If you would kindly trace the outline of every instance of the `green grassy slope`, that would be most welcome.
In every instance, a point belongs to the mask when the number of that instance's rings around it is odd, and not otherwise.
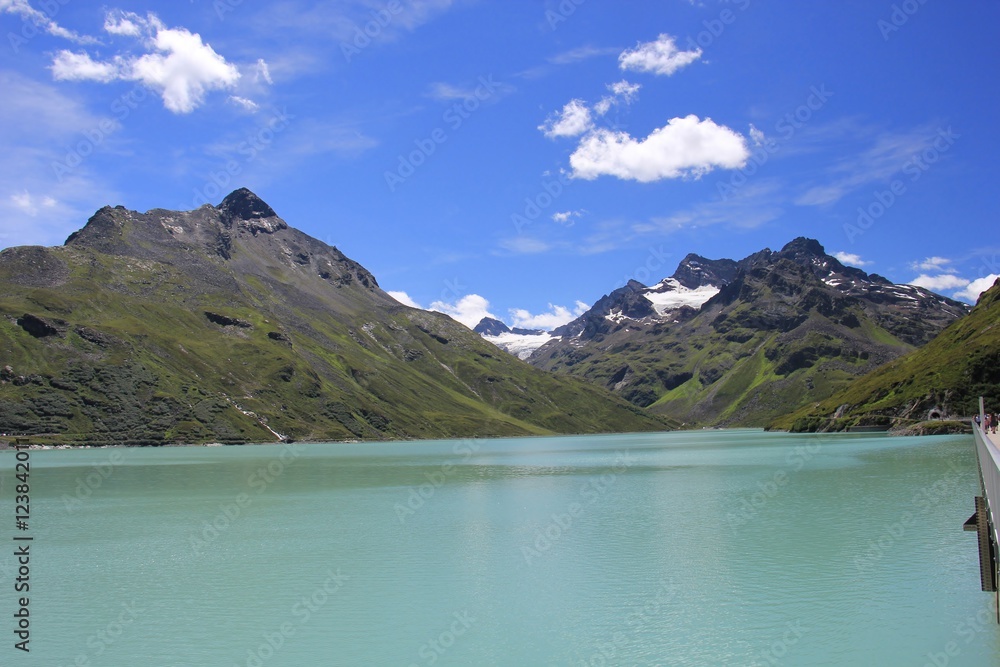
[[[797,411],[773,421],[770,428],[801,431],[840,430],[859,425],[889,425],[902,426],[934,417],[969,416],[978,411],[978,396],[984,396],[989,410],[1000,408],[1000,281],[982,295],[970,314],[954,322],[926,346],[888,363],[851,383],[847,388],[824,400],[808,404]]]
[[[446,316],[401,306],[379,289],[372,275],[334,249],[287,226],[255,198],[191,212],[150,211],[146,215],[120,209],[103,209],[62,248],[7,248],[0,258],[0,433],[47,435],[53,442],[138,444],[275,441],[275,432],[295,439],[383,439],[662,430],[673,425],[583,381],[542,372],[501,351]]]

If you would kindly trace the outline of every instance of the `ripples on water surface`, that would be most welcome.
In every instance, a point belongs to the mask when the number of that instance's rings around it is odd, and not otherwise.
[[[93,665],[738,665],[849,665],[1000,664],[1000,635],[988,594],[980,593],[975,536],[960,529],[971,511],[978,483],[971,437],[800,436],[749,431],[707,431],[659,434],[468,441],[32,452],[32,652],[15,664],[71,665],[82,656]],[[122,459],[98,485],[94,466],[108,462],[116,450]],[[3,586],[10,592],[10,555],[0,561]],[[5,482],[12,480],[10,455],[4,458]],[[68,499],[92,489],[79,504]]]

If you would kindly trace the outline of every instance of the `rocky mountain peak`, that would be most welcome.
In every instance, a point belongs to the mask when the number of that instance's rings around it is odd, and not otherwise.
[[[683,286],[690,289],[695,289],[709,285],[719,287],[733,281],[739,268],[736,261],[729,259],[712,260],[690,252],[679,264],[672,277]]]
[[[287,228],[287,224],[280,218],[270,206],[250,190],[244,187],[236,190],[225,197],[218,207],[224,223],[229,227],[236,226],[246,230],[255,235],[260,232],[270,233]]]
[[[72,233],[66,240],[65,245],[69,245],[92,248],[113,254],[119,254],[125,246],[122,236],[125,224],[130,218],[130,212],[121,206],[114,207],[104,206],[93,214],[84,227]]]
[[[245,220],[272,217],[277,217],[275,211],[265,202],[254,193],[245,187],[241,187],[225,197],[218,207],[219,211],[227,212],[230,216]]]
[[[499,320],[485,316],[473,329],[475,333],[486,336],[497,336],[501,334],[510,332],[511,330],[506,324]]]
[[[827,256],[825,249],[817,240],[805,237],[797,237],[785,245],[778,254],[792,258],[823,258]]]

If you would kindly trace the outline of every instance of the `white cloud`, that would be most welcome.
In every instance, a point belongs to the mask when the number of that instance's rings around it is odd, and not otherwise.
[[[749,136],[756,146],[761,146],[765,142],[766,138],[764,132],[760,130],[751,124],[749,132]]]
[[[954,290],[953,297],[971,303],[975,303],[983,291],[989,289],[998,278],[1000,274],[992,274],[973,280],[966,279],[955,274],[953,269],[947,266],[952,263],[949,259],[935,256],[926,258],[922,261],[912,263],[913,268],[921,268],[928,271],[939,271],[937,275],[923,273],[909,283],[940,293],[949,290]]]
[[[90,36],[82,35],[62,27],[45,13],[32,7],[27,0],[0,0],[0,11],[20,16],[22,20],[39,28],[51,35],[81,44],[96,44],[100,41]],[[17,37],[12,32],[7,35],[11,40],[11,45],[17,50],[15,45]]]
[[[251,113],[255,112],[259,109],[259,105],[255,102],[249,99],[239,96],[232,95],[227,99],[241,109]]]
[[[951,259],[935,256],[926,258],[921,261],[911,263],[911,268],[916,271],[941,271],[949,272],[954,271],[946,266],[951,263]]]
[[[604,115],[609,111],[611,107],[621,104],[628,105],[634,101],[641,87],[641,84],[635,84],[624,80],[606,85],[606,87],[613,95],[603,97],[599,102],[594,105],[594,111],[599,115]]]
[[[954,297],[971,303],[975,303],[983,292],[992,287],[995,281],[1000,278],[1000,274],[990,274],[990,275],[971,281],[965,288],[954,293]]]
[[[120,10],[112,10],[106,14],[104,26],[104,30],[110,34],[124,36],[139,37],[143,32],[147,30],[150,23],[150,19],[145,19],[133,12],[127,12]]]
[[[660,75],[671,75],[680,69],[692,63],[701,57],[702,53],[701,49],[696,49],[692,51],[680,51],[677,47],[672,36],[665,34],[660,34],[657,40],[652,42],[640,43],[633,49],[622,52],[619,57],[619,69],[646,72],[650,72]]]
[[[510,309],[510,314],[513,321],[513,326],[519,328],[550,330],[568,323],[589,310],[590,306],[582,301],[576,301],[572,311],[564,306],[549,304],[549,311],[532,315],[527,309]]]
[[[387,291],[387,293],[394,299],[404,305],[420,309],[423,308],[404,291]]]
[[[926,274],[922,274],[910,281],[909,284],[925,288],[932,291],[939,292],[945,290],[961,288],[967,287],[971,281],[952,274],[942,274],[934,276]]]
[[[543,124],[537,127],[549,138],[579,136],[592,129],[591,112],[583,100],[575,99],[565,105],[561,111],[550,117]]]
[[[625,102],[631,102],[640,89],[642,85],[632,83],[622,79],[621,81],[610,84],[606,87],[617,97],[621,97]]]
[[[38,216],[40,208],[54,208],[58,203],[55,199],[49,196],[45,196],[39,199],[31,195],[26,189],[21,192],[10,195],[10,200],[14,207],[32,217]]]
[[[93,60],[86,52],[76,53],[61,49],[54,58],[51,67],[54,79],[71,81],[90,80],[107,83],[121,77],[121,63],[116,61],[102,62]]]
[[[698,178],[716,168],[736,169],[744,166],[749,155],[745,137],[727,127],[718,125],[708,118],[701,120],[694,114],[683,118],[673,118],[664,127],[656,129],[645,139],[637,140],[625,133],[602,129],[586,134],[571,157],[572,177],[591,180],[603,175],[610,175],[621,179],[646,182],[683,177]]]
[[[268,64],[263,58],[257,60],[255,71],[255,81],[260,81],[262,78],[268,85],[272,85],[273,81]]]
[[[568,227],[574,225],[574,218],[580,218],[584,212],[583,210],[578,210],[574,211],[557,212],[553,213],[551,217],[554,222]]]
[[[201,36],[184,28],[167,28],[156,15],[150,14],[143,18],[134,13],[118,12],[108,13],[104,27],[111,35],[131,37],[139,40],[147,52],[138,57],[117,55],[110,61],[96,61],[87,53],[74,53],[63,50],[55,56],[51,69],[56,80],[92,80],[106,83],[117,79],[139,81],[160,94],[165,107],[175,113],[188,113],[201,105],[208,91],[233,87],[241,76],[236,66],[228,62],[209,45],[203,42]]]
[[[866,266],[872,264],[872,262],[863,260],[858,254],[843,252],[836,252],[832,255],[845,265],[860,267]]]
[[[436,301],[431,304],[430,309],[450,316],[454,319],[472,329],[485,317],[497,319],[495,315],[489,312],[489,300],[477,294],[470,294],[462,297],[454,303],[449,303],[442,301]]]
[[[228,62],[209,45],[202,42],[201,37],[182,28],[176,29],[161,28],[157,32],[153,42],[157,53],[148,53],[131,63],[131,79],[142,81],[147,86],[160,91],[165,107],[175,113],[188,113],[201,104],[207,90],[232,87],[240,77],[238,69]]]

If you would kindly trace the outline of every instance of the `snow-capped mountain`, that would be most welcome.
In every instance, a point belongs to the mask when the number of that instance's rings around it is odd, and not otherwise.
[[[543,330],[536,330],[520,328],[511,328],[501,321],[493,318],[484,317],[473,330],[486,340],[523,360],[527,359],[533,352],[553,338],[551,334]]]
[[[751,331],[793,327],[808,320],[810,311],[850,327],[858,327],[858,317],[867,318],[906,345],[919,346],[926,342],[952,320],[968,312],[965,305],[912,285],[896,285],[881,276],[847,266],[828,254],[817,240],[799,237],[777,251],[764,249],[738,261],[729,259],[712,260],[696,254],[686,255],[673,274],[650,287],[633,280],[599,299],[590,309],[574,320],[549,332],[512,329],[498,320],[486,318],[474,329],[489,341],[532,364],[550,368],[558,366],[552,361],[571,350],[605,354],[605,339],[640,336],[628,345],[646,345],[690,321],[712,303],[725,309],[740,301],[740,318],[747,321],[741,328]],[[782,301],[783,317],[775,319],[776,302]],[[717,330],[728,327],[720,321],[712,324]],[[845,306],[856,302],[858,310]]]
[[[688,423],[759,425],[808,401],[820,400],[871,369],[931,340],[951,322],[969,312],[966,305],[918,287],[894,284],[881,276],[843,265],[815,240],[798,237],[778,251],[765,249],[740,260],[710,260],[689,254],[674,275],[649,288],[633,281],[599,300],[589,312],[553,332],[554,339],[532,353],[528,362],[547,370],[576,374],[607,387],[635,404]]]
[[[691,253],[681,261],[673,275],[650,287],[634,280],[598,300],[592,308],[576,319],[550,332],[512,328],[494,318],[485,318],[473,329],[487,340],[524,360],[530,359],[538,349],[551,341],[566,339],[588,340],[608,329],[631,321],[649,324],[657,322],[676,322],[690,317],[736,275],[737,263],[731,259],[711,260]]]

